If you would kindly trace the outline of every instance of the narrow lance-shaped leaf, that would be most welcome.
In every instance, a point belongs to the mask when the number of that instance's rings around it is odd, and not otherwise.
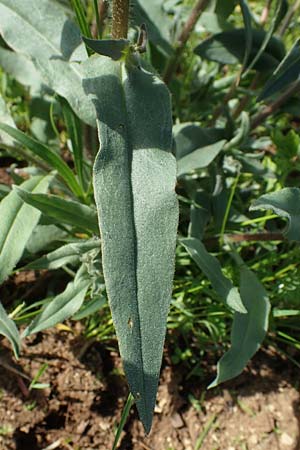
[[[228,278],[223,275],[219,261],[207,251],[205,247],[199,239],[194,238],[185,238],[180,240],[181,243],[186,249],[190,255],[202,271],[203,271],[210,281],[213,287],[220,297],[225,300],[229,307],[236,311],[243,314],[247,312],[240,297],[239,291],[232,283]]]
[[[0,202],[0,284],[8,277],[22,256],[28,240],[39,220],[41,212],[24,203],[22,199],[18,196],[16,192],[12,191]],[[25,181],[21,186],[30,192],[46,192],[52,177],[43,177],[37,176]]]
[[[280,216],[288,219],[289,222],[287,227],[284,231],[284,233],[288,239],[300,241],[300,188],[285,188],[281,190],[273,193],[263,195],[260,197],[251,205],[250,210],[271,210]]]
[[[240,266],[240,291],[243,302],[248,311],[247,315],[236,312],[234,315],[233,325],[231,335],[231,347],[219,361],[217,367],[217,376],[213,382],[208,386],[211,388],[240,374],[248,362],[259,348],[266,334],[268,327],[268,319],[270,310],[270,306],[266,291],[255,274],[244,265]]]
[[[81,266],[74,280],[68,284],[64,292],[55,297],[43,310],[24,331],[22,337],[25,337],[32,334],[54,326],[70,317],[78,311],[83,303],[87,291],[91,283],[90,279],[83,266]]]
[[[262,91],[257,100],[263,100],[277,93],[285,88],[295,81],[300,79],[300,39],[298,39],[293,46],[271,76],[265,85]]]
[[[55,219],[59,222],[65,223],[81,229],[85,231],[89,231],[97,234],[99,233],[97,223],[97,214],[94,209],[86,205],[73,201],[64,199],[58,196],[47,194],[34,194],[18,186],[14,186],[13,191],[27,203],[41,211],[44,214]]]
[[[114,322],[119,340],[119,346],[131,392],[135,397],[140,417],[148,433],[150,429],[155,402],[166,329],[166,321],[171,297],[178,216],[178,206],[175,193],[176,171],[176,161],[171,153],[172,141],[172,129],[170,95],[163,83],[153,74],[133,66],[126,67],[123,63],[113,61],[104,57],[90,59],[90,66],[85,83],[86,92],[91,94],[97,109],[99,137],[101,146],[94,165],[94,191],[98,209],[101,234],[103,266],[106,285]]]
[[[27,148],[33,153],[42,159],[52,168],[56,170],[65,182],[74,193],[76,195],[80,196],[82,193],[81,189],[72,171],[60,156],[51,149],[38,141],[27,135],[21,131],[6,124],[0,123],[0,129],[7,133],[19,143]]]
[[[20,350],[21,344],[20,338],[19,335],[18,330],[14,322],[7,314],[1,303],[0,304],[0,334],[6,337],[10,342],[13,348],[14,353],[16,358],[18,358]]]

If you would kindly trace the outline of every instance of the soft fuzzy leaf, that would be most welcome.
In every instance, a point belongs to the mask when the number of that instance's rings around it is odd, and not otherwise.
[[[221,140],[211,145],[206,146],[198,149],[178,160],[178,177],[186,173],[203,168],[207,167],[216,157],[223,149],[226,142],[225,140]]]
[[[41,215],[39,211],[24,203],[13,189],[1,202],[0,205],[0,284],[8,277],[22,256],[28,240],[31,234],[38,222]],[[45,177],[35,176],[20,185],[29,192],[46,192],[52,177]]]
[[[35,333],[54,326],[70,317],[78,311],[83,303],[86,294],[91,282],[89,276],[82,270],[80,268],[74,280],[68,284],[64,292],[61,293],[52,300],[24,331],[22,337],[26,337],[31,334]]]
[[[135,397],[140,417],[147,432],[150,430],[161,363],[167,316],[171,297],[178,214],[178,207],[175,193],[176,171],[176,161],[171,153],[172,141],[172,131],[170,95],[163,83],[153,74],[133,66],[126,68],[123,64],[104,57],[90,59],[90,66],[85,84],[86,92],[90,93],[97,108],[100,149],[94,165],[94,191],[98,209],[101,234],[103,266],[108,295],[125,370],[131,391]]]
[[[237,288],[233,286],[231,281],[223,275],[220,264],[216,257],[210,254],[200,240],[193,238],[185,238],[180,240],[181,243],[186,249],[198,266],[205,274],[211,282],[212,286],[218,294],[232,309],[241,313],[248,313],[244,306]]]
[[[288,219],[289,223],[284,233],[288,239],[298,241],[300,241],[300,188],[285,188],[281,190],[273,193],[263,195],[260,197],[251,205],[250,210],[257,210],[261,209],[266,210],[271,210],[280,216]]]
[[[221,128],[202,128],[198,123],[188,122],[174,125],[173,130],[173,135],[175,143],[176,152],[176,156],[177,160],[178,160],[198,149],[206,146],[211,145],[225,138],[225,130]]]
[[[131,42],[125,39],[113,40],[108,40],[104,39],[100,40],[90,39],[84,36],[83,37],[84,42],[95,52],[101,55],[107,56],[113,59],[113,60],[117,60],[121,59],[124,53],[128,48],[130,43]]]
[[[0,124],[6,124],[12,127],[16,127],[14,121],[7,108],[6,104],[0,93]],[[14,144],[14,140],[4,132],[3,133],[0,129],[0,144],[3,143],[6,145],[12,145]]]
[[[22,188],[14,185],[13,191],[27,203],[32,206],[33,206],[45,214],[55,219],[59,222],[65,223],[79,228],[83,230],[88,230],[98,235],[97,214],[93,208],[75,201],[67,200],[55,195],[33,194]]]
[[[57,269],[67,264],[78,264],[83,254],[95,248],[100,247],[100,241],[94,240],[89,240],[85,242],[82,242],[66,244],[53,251],[42,257],[26,265],[22,270],[39,270],[46,269],[50,270]]]
[[[268,319],[270,310],[270,306],[266,291],[254,273],[248,269],[244,264],[240,268],[240,292],[243,303],[248,312],[247,314],[235,313],[231,335],[231,347],[219,361],[217,367],[217,378],[210,384],[210,388],[215,386],[240,374],[248,362],[259,348],[265,336],[268,326]]]
[[[231,64],[242,63],[244,59],[246,44],[246,35],[244,29],[234,29],[236,30],[227,31],[214,35],[204,41],[195,48],[194,52],[201,57],[224,64]],[[279,63],[285,57],[285,50],[282,41],[275,37],[271,37],[268,41],[265,49],[262,53],[259,59],[255,63],[254,68],[259,71],[266,72],[274,70]],[[252,48],[249,56],[249,60],[253,60],[265,40],[266,34],[263,30],[252,30]]]
[[[258,101],[265,99],[275,94],[284,89],[292,83],[300,78],[300,39],[298,39],[282,61],[268,80],[259,96]]]
[[[15,51],[31,58],[36,68],[41,75],[44,83],[66,99],[81,119],[90,125],[95,126],[95,110],[84,92],[82,85],[82,70],[80,62],[87,59],[87,54],[78,28],[67,16],[64,10],[57,2],[49,0],[0,0],[0,33],[9,46]]]
[[[1,303],[0,304],[0,334],[6,337],[12,345],[14,353],[16,358],[18,358],[20,350],[21,344],[21,343],[18,330],[14,322],[7,314]]]

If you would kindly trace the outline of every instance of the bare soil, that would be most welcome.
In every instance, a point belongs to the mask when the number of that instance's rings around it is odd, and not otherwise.
[[[118,353],[97,342],[88,345],[80,336],[80,326],[73,324],[72,331],[52,329],[27,339],[22,352],[22,356],[18,362],[13,359],[8,343],[3,338],[0,349],[0,450],[6,450],[111,450],[116,423],[119,419],[128,392]],[[300,450],[299,430],[300,414],[299,369],[270,350],[258,353],[248,368],[241,376],[217,389],[206,391],[205,387],[211,380],[211,373],[206,379],[192,378],[185,380],[181,368],[168,364],[168,356],[166,351],[152,430],[149,436],[145,436],[141,424],[133,407],[121,439],[120,449],[144,450],[233,450],[237,449],[260,450]],[[49,383],[49,388],[41,390],[28,390],[29,384],[41,366],[46,363],[48,367],[39,382]],[[116,342],[111,342],[111,348],[116,347]]]

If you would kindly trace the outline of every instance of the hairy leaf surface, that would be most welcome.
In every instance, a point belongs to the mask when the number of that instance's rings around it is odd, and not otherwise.
[[[115,62],[104,57],[93,57],[91,61],[85,84],[86,91],[91,94],[97,110],[100,147],[94,166],[94,191],[99,214],[104,274],[111,308],[125,370],[131,391],[135,395],[138,412],[146,430],[150,431],[160,369],[167,317],[171,296],[178,215],[178,207],[175,193],[176,171],[176,161],[171,153],[172,141],[172,130],[170,96],[164,84],[153,74],[133,66],[125,67],[121,62]]]
[[[265,336],[268,326],[268,319],[270,310],[270,306],[266,291],[255,274],[244,265],[240,266],[240,291],[242,300],[244,305],[248,310],[248,314],[235,313],[231,335],[231,347],[219,361],[217,367],[217,378],[211,383],[209,387],[213,387],[240,374],[248,362],[259,348]]]
[[[13,189],[1,202],[0,205],[0,284],[8,277],[22,256],[28,240],[39,220],[41,212],[24,203]],[[20,185],[29,192],[46,192],[52,177],[49,176],[45,177],[35,176]]]

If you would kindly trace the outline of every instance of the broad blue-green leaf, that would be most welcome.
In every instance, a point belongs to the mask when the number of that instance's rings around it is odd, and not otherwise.
[[[4,100],[0,93],[0,123],[10,125],[8,126],[15,127],[15,124],[13,119],[9,112]],[[3,133],[0,129],[0,144],[2,143],[6,145],[12,145],[14,144],[14,140],[4,132]]]
[[[90,93],[97,110],[100,147],[94,166],[94,189],[100,224],[104,275],[113,318],[119,341],[119,346],[131,392],[135,397],[140,417],[148,433],[150,429],[155,402],[166,329],[166,321],[171,297],[178,216],[178,206],[175,193],[176,173],[176,160],[171,153],[172,141],[172,118],[169,92],[162,82],[153,74],[133,66],[126,68],[123,64],[104,57],[90,58],[90,66],[85,83],[86,92]]]
[[[94,209],[86,205],[73,201],[64,199],[58,196],[47,194],[34,194],[17,186],[14,186],[13,191],[28,204],[35,207],[43,213],[55,219],[59,222],[68,224],[86,231],[87,230],[96,234],[100,233],[99,232],[97,224],[97,214]]]
[[[65,231],[53,224],[49,225],[42,225],[41,222],[45,217],[40,219],[39,225],[36,226],[32,234],[27,242],[26,249],[29,253],[34,254],[40,253],[42,251],[46,251],[49,247],[53,248],[53,244],[56,242],[63,242],[69,239],[69,234]]]
[[[100,241],[94,240],[89,240],[85,242],[82,242],[66,244],[53,251],[42,257],[26,265],[22,270],[38,270],[47,269],[52,270],[57,269],[67,264],[75,265],[79,263],[83,254],[95,248],[100,247]]]
[[[198,149],[187,155],[178,160],[178,177],[195,170],[201,169],[207,167],[216,157],[223,149],[226,142],[225,140],[221,140],[211,145],[206,146]]]
[[[243,303],[248,312],[247,314],[241,314],[237,312],[234,315],[233,325],[231,335],[231,347],[219,361],[217,367],[217,378],[208,386],[211,388],[240,374],[250,359],[256,352],[259,348],[266,334],[268,327],[268,319],[270,310],[270,306],[266,291],[255,274],[244,265],[240,266],[240,292]]]
[[[97,296],[88,302],[83,304],[79,311],[74,315],[73,315],[72,319],[78,321],[76,320],[81,320],[99,311],[104,307],[107,302],[106,298],[102,295]]]
[[[202,42],[202,43],[195,48],[194,52],[203,58],[221,63],[222,64],[231,64],[242,63],[244,59],[246,44],[245,29],[236,29],[216,34]],[[267,72],[274,70],[284,57],[285,55],[285,49],[282,41],[273,36],[268,41],[265,49],[253,67],[258,71]],[[265,40],[266,32],[262,30],[252,30],[252,49],[250,53],[249,60],[253,60]]]
[[[42,80],[34,65],[30,59],[21,54],[18,54],[9,50],[0,47],[0,65],[5,72],[9,74],[13,77],[20,83],[24,85],[29,86],[33,88],[34,92],[40,90],[42,84]]]
[[[10,342],[13,348],[14,353],[16,358],[18,358],[20,352],[21,344],[21,343],[18,330],[14,322],[7,314],[0,301],[0,334],[6,337]]]
[[[225,138],[225,130],[220,128],[202,128],[199,124],[191,122],[184,123],[173,125],[173,135],[175,143],[176,151],[176,156],[177,160],[178,160],[198,149],[206,146],[211,145]]]
[[[259,96],[258,101],[265,99],[275,94],[284,89],[292,83],[300,78],[300,39],[298,39],[282,61],[268,80]]]
[[[26,147],[33,153],[42,159],[54,169],[57,170],[60,175],[64,180],[69,187],[76,195],[80,196],[81,190],[75,177],[72,171],[60,156],[51,149],[43,144],[32,138],[21,131],[8,125],[0,123],[0,129],[8,134],[16,140],[20,144]]]
[[[82,41],[79,29],[67,16],[63,8],[56,2],[49,0],[0,0],[0,33],[9,46],[15,51],[31,58],[36,68],[41,75],[43,82],[67,100],[73,109],[83,121],[95,127],[95,111],[83,90],[82,83],[82,68],[80,62],[87,59],[87,53]]]
[[[186,249],[201,270],[203,271],[210,281],[213,287],[218,294],[232,309],[241,313],[248,313],[244,306],[237,288],[233,286],[231,281],[223,275],[220,264],[216,257],[210,254],[200,240],[195,238],[184,238],[179,241]]]
[[[130,41],[125,39],[113,40],[108,40],[104,39],[100,40],[90,39],[84,36],[83,37],[84,42],[95,52],[101,55],[107,56],[115,60],[119,60],[124,56],[124,52],[129,48]]]
[[[70,317],[78,311],[83,303],[86,294],[91,282],[88,275],[80,268],[74,280],[68,284],[64,292],[55,297],[42,311],[24,331],[22,335],[23,338],[29,335],[54,326]]]
[[[284,233],[288,239],[293,240],[300,241],[300,188],[285,188],[281,190],[273,193],[263,195],[253,202],[249,210],[271,210],[280,216],[288,219],[288,225]]]
[[[41,215],[39,211],[24,203],[13,189],[1,202],[0,205],[0,284],[8,277],[22,256],[24,250],[27,242],[31,234],[38,222]],[[52,177],[45,177],[35,176],[20,185],[29,192],[46,192]]]

